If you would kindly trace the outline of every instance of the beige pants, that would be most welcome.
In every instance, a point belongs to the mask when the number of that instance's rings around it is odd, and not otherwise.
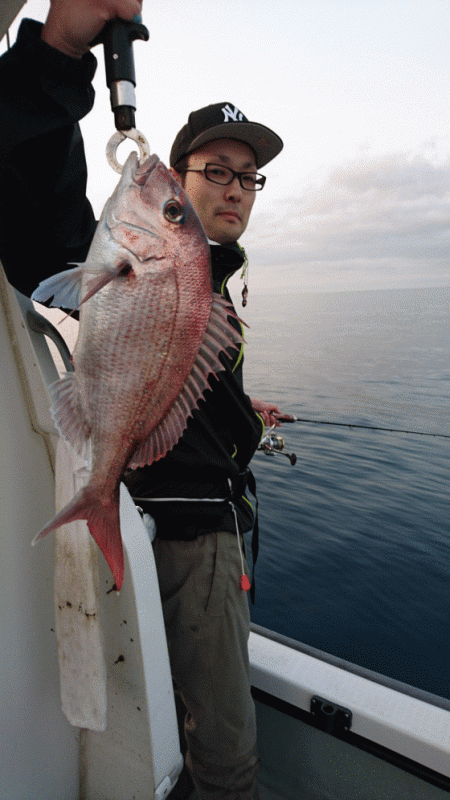
[[[193,541],[167,541],[155,539],[154,545],[173,680],[188,711],[185,720],[185,734],[188,748],[186,763],[191,772],[200,800],[256,800],[258,796],[256,781],[257,769],[255,710],[250,692],[248,646],[250,617],[246,592],[242,591],[239,584],[242,569],[236,535],[228,532],[218,532],[202,536]]]

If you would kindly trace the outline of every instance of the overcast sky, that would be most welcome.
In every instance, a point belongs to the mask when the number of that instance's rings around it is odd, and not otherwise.
[[[272,127],[286,143],[283,153],[263,170],[268,178],[264,191],[257,198],[249,227],[242,240],[250,259],[252,293],[438,286],[449,286],[450,140],[450,3],[446,0],[276,0],[229,0],[225,3],[185,0],[177,5],[163,0],[144,1],[144,21],[150,31],[150,43],[136,42],[134,46],[137,79],[137,126],[149,140],[151,149],[167,162],[172,140],[191,110],[222,100],[238,106],[247,117]],[[82,123],[89,167],[89,195],[98,215],[118,179],[105,161],[104,148],[114,128],[104,76],[101,47],[96,49],[100,64],[95,81],[97,97],[93,113]],[[49,0],[29,0],[21,16],[45,20]],[[10,33],[15,38],[16,22]]]

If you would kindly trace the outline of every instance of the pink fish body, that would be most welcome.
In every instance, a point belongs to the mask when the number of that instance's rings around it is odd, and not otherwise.
[[[155,155],[139,167],[135,153],[130,154],[117,188],[104,209],[85,264],[42,282],[32,297],[40,301],[54,295],[53,304],[66,305],[80,279],[82,303],[79,334],[73,355],[74,370],[51,387],[53,417],[62,436],[81,453],[89,440],[92,448],[92,472],[89,484],[38,533],[37,539],[71,520],[84,519],[110,567],[118,590],[123,582],[123,556],[119,516],[119,483],[125,467],[145,466],[162,457],[177,443],[207,385],[208,375],[224,368],[217,356],[228,347],[235,347],[242,340],[228,320],[231,311],[222,297],[212,293],[209,247],[201,225],[185,192]]]

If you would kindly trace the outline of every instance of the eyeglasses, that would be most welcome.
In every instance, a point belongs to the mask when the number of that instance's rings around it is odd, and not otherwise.
[[[259,191],[263,189],[267,177],[260,174],[251,172],[239,172],[235,171],[230,168],[210,163],[207,163],[203,169],[191,169],[187,168],[179,170],[181,172],[196,172],[203,173],[206,179],[214,183],[222,185],[230,185],[236,176],[242,188],[248,191]]]

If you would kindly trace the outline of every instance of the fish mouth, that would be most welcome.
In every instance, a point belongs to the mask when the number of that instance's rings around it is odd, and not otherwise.
[[[146,160],[143,164],[139,165],[137,161],[137,168],[135,173],[133,177],[134,182],[138,185],[144,185],[148,179],[150,175],[155,169],[159,163],[161,163],[159,158],[156,154],[152,154]]]

